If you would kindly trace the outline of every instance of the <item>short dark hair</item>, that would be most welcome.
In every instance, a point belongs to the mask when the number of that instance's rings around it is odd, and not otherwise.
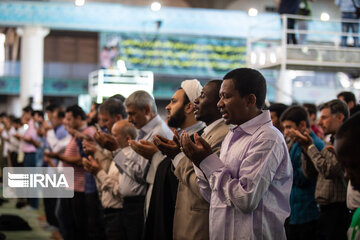
[[[262,74],[258,71],[254,69],[248,68],[239,68],[231,71],[226,74],[223,79],[230,79],[234,82],[235,88],[239,93],[241,97],[243,97],[252,94],[256,95],[256,105],[258,109],[262,109],[265,103],[266,93],[266,81]]]
[[[123,102],[116,98],[110,98],[105,101],[99,106],[99,113],[105,112],[109,114],[112,117],[116,117],[116,115],[120,114],[124,120],[126,117],[126,113],[125,108]]]
[[[317,111],[317,108],[315,104],[311,103],[304,103],[303,105],[306,109],[309,114],[309,115],[314,114],[316,115]]]
[[[48,105],[45,109],[45,111],[54,112],[55,110],[60,108],[60,106],[56,104],[52,104]]]
[[[52,113],[57,110],[58,111],[57,113],[57,117],[60,118],[60,119],[65,117],[65,113],[63,109],[63,108],[56,104],[52,104],[48,105],[45,109],[45,111],[48,111]]]
[[[14,118],[12,122],[15,124],[20,124],[21,126],[22,122],[21,124],[21,119],[19,118],[15,118],[15,120]]]
[[[269,108],[270,113],[271,112],[275,112],[278,118],[280,118],[282,114],[288,107],[287,105],[280,103],[272,103]]]
[[[337,99],[333,99],[335,100],[332,100],[323,104],[319,106],[320,111],[326,108],[329,108],[332,115],[333,114],[340,114],[340,113],[344,115],[344,119],[343,121],[347,120],[349,117],[349,111],[348,107],[345,102],[342,101]]]
[[[43,118],[44,118],[44,112],[40,110],[36,110],[32,112],[32,116],[35,116],[36,114]]]
[[[66,112],[66,113],[71,112],[74,118],[77,118],[79,115],[83,121],[84,120],[86,119],[86,115],[83,109],[79,106],[75,104],[76,105],[74,105],[67,107]]]
[[[343,97],[345,102],[348,103],[352,101],[355,103],[353,104],[357,104],[355,95],[353,95],[355,94],[349,91],[342,91],[344,92],[340,92],[337,96],[337,98],[342,97]]]
[[[298,105],[296,106],[292,106],[290,107],[286,110],[284,112],[281,116],[280,118],[281,122],[286,121],[286,120],[294,122],[297,126],[299,125],[301,121],[305,121],[306,125],[306,127],[310,127],[309,121],[308,114],[304,107]]]
[[[27,106],[23,108],[22,111],[28,113],[32,113],[33,111],[32,107],[31,106]]]
[[[116,94],[112,96],[108,99],[116,99],[122,101],[120,102],[124,102],[126,98],[122,95],[120,94]]]

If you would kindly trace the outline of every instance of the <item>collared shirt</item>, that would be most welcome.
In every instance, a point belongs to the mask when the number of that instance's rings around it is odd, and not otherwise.
[[[99,184],[99,188],[101,192],[101,199],[102,207],[107,208],[122,208],[122,204],[123,202],[122,197],[119,190],[120,190],[120,184],[122,176],[121,175],[115,164],[115,162],[111,162],[109,169],[107,174],[103,169],[97,173],[96,178],[97,179]]]
[[[197,123],[189,127],[182,130],[181,131],[181,132],[185,131],[191,136],[195,133],[201,130],[202,129],[204,129],[204,134],[205,132],[205,130],[209,127],[205,127],[206,125],[202,122],[197,122]],[[179,162],[185,155],[183,152],[180,152],[180,153],[176,155],[172,161],[173,167],[174,165],[175,169]],[[209,126],[216,122],[218,122],[218,120],[209,125]],[[218,119],[221,120],[223,119]],[[213,125],[214,126],[217,124]],[[179,134],[180,136],[180,133]]]
[[[210,239],[272,239],[277,240],[286,239],[284,227],[284,223],[290,212],[289,199],[292,183],[292,167],[286,144],[282,135],[272,124],[269,111],[263,111],[260,115],[248,121],[229,132],[223,141],[220,153],[220,158],[215,154],[210,155],[201,162],[200,167],[210,182],[199,179],[198,183],[202,194],[210,203],[209,221],[210,225]],[[241,135],[228,150],[228,145],[234,134],[234,130]]]
[[[317,205],[315,199],[316,176],[306,176],[303,171],[302,167],[302,163],[303,155],[301,146],[297,142],[293,142],[289,150],[294,173],[293,184],[290,197],[291,214],[290,215],[290,224],[301,224],[310,222],[319,218],[319,213]],[[324,143],[316,136],[314,132],[311,132],[310,135],[314,143],[319,150],[324,149]]]
[[[309,158],[303,160],[303,168],[305,173],[309,171],[307,169],[315,167],[318,173],[315,194],[315,198],[317,203],[321,205],[326,205],[331,203],[342,202],[346,202],[346,190],[347,186],[346,182],[344,178],[344,172],[342,167],[340,163],[337,159],[335,153],[328,149],[324,148],[320,151],[312,144],[307,150],[307,154]]]
[[[25,132],[24,137],[29,138],[29,137],[33,139],[33,140],[37,140],[38,136],[37,135],[35,126],[34,122],[35,121],[31,119],[28,123],[28,127]],[[35,153],[36,151],[36,147],[32,144],[28,143],[25,141],[21,141],[21,148],[22,152],[27,153]]]
[[[84,192],[85,190],[85,172],[86,172],[82,166],[79,166],[75,164],[71,164],[69,163],[63,162],[63,166],[66,167],[73,167],[74,169],[74,191],[80,192]],[[64,153],[65,156],[81,156],[80,154],[80,150],[75,138],[73,137],[67,146]],[[92,136],[95,132],[95,128],[91,127],[86,128],[86,125],[83,129],[82,127],[81,133],[83,133]]]
[[[120,192],[124,197],[129,196],[134,196],[145,195],[147,187],[146,181],[146,177],[149,167],[149,161],[138,154],[130,148],[130,154],[125,154],[123,150],[118,153],[115,157],[114,160],[116,164],[120,169],[123,176],[122,180],[120,184]],[[144,137],[142,139],[146,140],[151,141],[155,135],[160,135],[168,139],[172,139],[173,133],[163,120],[157,115],[144,126],[139,130],[145,133]],[[137,140],[140,140],[138,137]]]
[[[203,134],[204,136],[208,134],[211,130],[221,122],[225,120],[222,118],[219,119],[213,122],[209,125],[204,128]]]

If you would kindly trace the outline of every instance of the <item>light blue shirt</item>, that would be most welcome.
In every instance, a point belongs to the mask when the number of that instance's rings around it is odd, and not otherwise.
[[[122,196],[138,196],[145,195],[147,187],[146,180],[146,176],[150,165],[148,160],[141,156],[131,149],[128,149],[131,151],[129,153],[125,153],[121,151],[115,156],[114,160],[121,173],[123,174],[122,178],[122,182],[120,182],[120,192]],[[152,141],[155,135],[160,135],[168,139],[173,139],[173,133],[163,120],[157,115],[144,126],[139,130],[145,135],[141,138],[137,138],[137,140],[143,139],[144,140]]]
[[[263,111],[260,115],[229,131],[222,144],[219,157],[215,154],[210,155],[201,162],[200,167],[209,181],[197,171],[199,188],[203,196],[210,204],[209,222],[210,226],[210,239],[270,239],[279,240],[286,239],[284,227],[284,222],[290,213],[289,199],[292,183],[292,167],[286,144],[282,135],[272,124],[269,111]],[[235,132],[241,136],[228,148],[230,142]]]
[[[355,9],[354,5],[353,0],[335,0],[335,4],[340,7],[341,12],[355,12],[356,9]],[[355,3],[357,7],[360,7],[360,5],[359,0],[354,0]]]

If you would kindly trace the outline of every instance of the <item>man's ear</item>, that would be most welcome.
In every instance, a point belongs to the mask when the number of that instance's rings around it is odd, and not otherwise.
[[[248,100],[248,104],[249,106],[254,105],[256,105],[256,96],[254,94],[250,94],[250,96],[249,94],[247,98]]]
[[[150,115],[151,110],[150,112],[150,106],[148,105],[147,104],[144,108],[144,110],[146,115]]]
[[[186,104],[184,108],[185,113],[188,114],[195,112],[194,111],[194,104],[191,102],[190,102]]]
[[[123,120],[123,118],[121,114],[116,114],[116,118],[115,116],[116,120],[117,121]]]
[[[336,117],[339,121],[343,122],[345,117],[344,114],[340,113],[339,112],[336,116]]]

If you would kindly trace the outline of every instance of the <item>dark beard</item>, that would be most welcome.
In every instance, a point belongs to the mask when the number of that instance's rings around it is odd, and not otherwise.
[[[168,126],[174,128],[180,128],[181,126],[184,122],[186,117],[184,112],[185,106],[183,106],[175,112],[173,116],[171,116],[168,120]]]

